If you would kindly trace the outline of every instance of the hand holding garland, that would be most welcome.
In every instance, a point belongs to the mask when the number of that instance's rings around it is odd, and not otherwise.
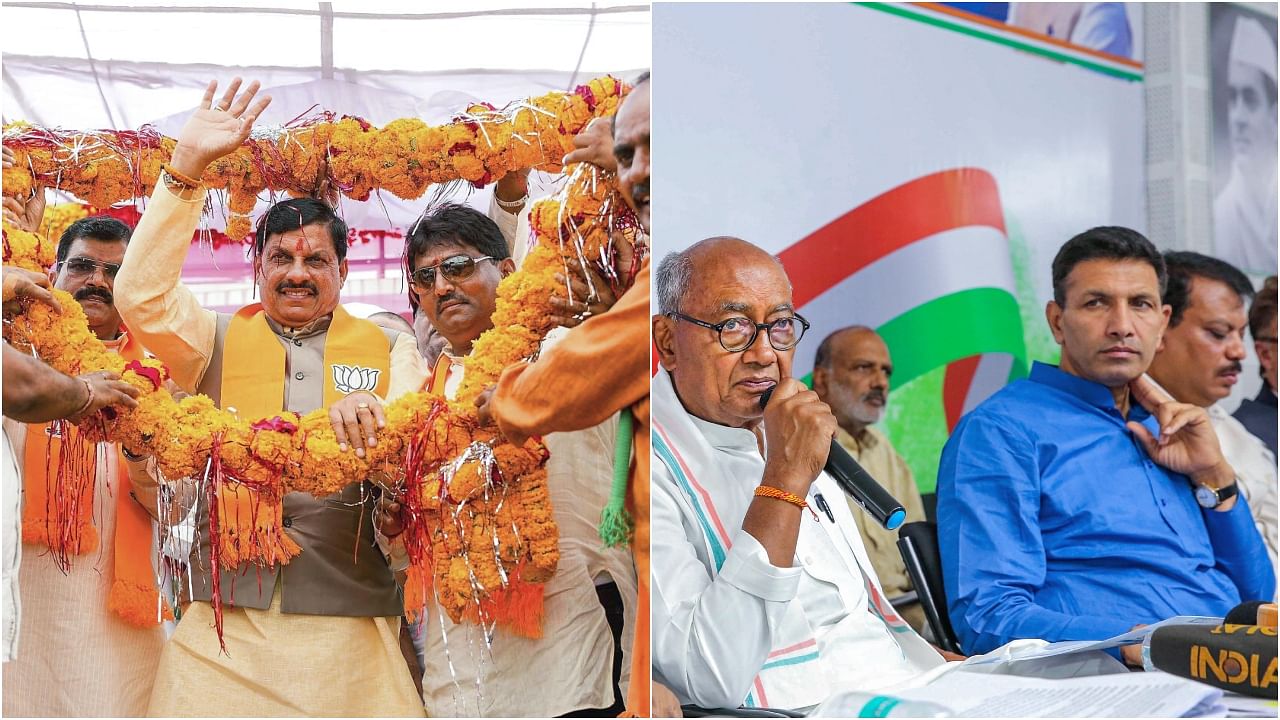
[[[20,228],[34,233],[40,226],[46,203],[45,192],[45,186],[36,183],[30,190],[30,196],[24,200],[17,197],[6,196],[3,200],[3,211],[5,220]],[[6,172],[16,167],[16,157],[13,151],[8,147],[3,147],[2,155],[3,159],[2,166]]]

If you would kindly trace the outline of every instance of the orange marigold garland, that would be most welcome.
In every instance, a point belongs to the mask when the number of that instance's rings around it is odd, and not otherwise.
[[[211,164],[201,179],[207,188],[227,191],[228,237],[241,238],[250,232],[249,214],[262,190],[314,192],[326,175],[347,197],[363,201],[380,188],[406,199],[421,197],[429,184],[465,180],[481,187],[515,170],[531,167],[558,173],[562,156],[573,150],[572,139],[592,118],[613,115],[628,88],[617,79],[607,76],[593,79],[569,93],[553,92],[496,109],[488,104],[474,104],[448,124],[433,128],[415,119],[397,120],[380,129],[357,117],[336,119],[328,112],[297,118],[281,127],[258,127],[239,150]],[[37,182],[72,194],[101,209],[131,198],[149,195],[176,143],[147,126],[135,131],[68,131],[15,122],[4,128],[3,143],[15,152],[16,166],[3,172],[3,194],[16,197],[29,192]]]
[[[237,500],[241,488],[253,490],[277,509],[283,494],[297,490],[324,497],[379,469],[401,493],[410,564],[405,610],[416,616],[430,596],[456,621],[505,626],[528,637],[540,635],[543,585],[554,573],[558,559],[558,531],[552,517],[545,472],[546,449],[535,439],[518,448],[476,422],[473,397],[508,365],[532,357],[547,330],[555,273],[590,261],[619,289],[631,280],[612,276],[615,231],[627,242],[634,241],[634,222],[605,177],[589,165],[572,167],[564,192],[535,206],[532,225],[539,242],[522,269],[501,283],[494,329],[481,336],[467,362],[466,382],[456,403],[425,393],[411,394],[387,406],[388,427],[364,460],[338,449],[325,408],[304,415],[247,421],[216,408],[207,396],[191,396],[175,401],[162,386],[166,370],[153,359],[127,367],[89,332],[82,311],[69,295],[56,291],[65,311],[60,315],[39,304],[31,305],[4,328],[11,343],[31,347],[53,367],[71,374],[100,369],[114,370],[141,391],[137,410],[103,413],[97,436],[122,443],[130,452],[152,454],[165,478],[208,477],[213,583],[222,564],[286,562],[297,550],[270,515],[252,516]],[[379,131],[354,118],[310,124],[248,148],[212,165],[210,171],[233,195],[232,211],[247,213],[260,189],[315,187],[324,173],[353,198],[381,188],[406,198],[422,192],[429,183],[462,177],[479,185],[513,169],[532,165],[559,170],[559,157],[572,148],[571,137],[595,115],[614,113],[624,91],[613,78],[600,78],[570,95],[552,94],[502,110],[476,105],[449,127],[431,128],[415,121],[398,121]],[[53,263],[53,242],[4,226],[5,263],[39,270]],[[165,142],[140,134],[134,165],[145,168]],[[220,598],[215,587],[213,604],[220,635]],[[24,161],[43,182],[39,160]],[[323,147],[327,155],[323,171],[314,151]]]

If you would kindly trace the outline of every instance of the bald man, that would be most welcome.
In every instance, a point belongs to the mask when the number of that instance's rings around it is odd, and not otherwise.
[[[909,467],[884,434],[870,426],[882,418],[886,407],[893,367],[887,345],[872,328],[852,325],[829,334],[817,348],[813,373],[813,388],[821,400],[829,405],[839,424],[836,439],[891,495],[904,504],[908,522],[925,521],[923,502]],[[898,533],[879,526],[846,496],[876,574],[890,599],[914,590],[897,547]],[[915,630],[921,631],[925,624],[923,611],[918,602],[897,608]]]
[[[838,423],[830,408],[793,377],[793,353],[809,324],[795,311],[789,279],[777,259],[739,238],[716,237],[664,257],[657,270],[659,313],[652,318],[653,337],[662,365],[652,385],[654,463],[651,472],[652,644],[654,680],[671,687],[682,702],[713,708],[760,706],[795,709],[813,707],[838,688],[871,691],[913,681],[945,660],[895,613],[878,582],[849,508],[835,482],[822,471]],[[760,396],[772,389],[772,400],[761,410]]]

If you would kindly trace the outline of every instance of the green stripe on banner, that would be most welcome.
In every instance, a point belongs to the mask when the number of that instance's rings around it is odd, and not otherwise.
[[[1072,55],[1056,51],[994,32],[990,32],[956,22],[934,15],[887,3],[867,2],[858,2],[853,4],[956,32],[1062,62],[1083,67],[1125,80],[1142,82],[1143,73],[1125,70]]]
[[[1026,349],[1017,301],[1008,291],[996,288],[980,288],[947,295],[918,306],[880,326],[877,330],[889,347],[894,364],[893,389],[902,386],[938,367],[959,359],[981,354],[1001,352],[1011,354],[1014,358],[1009,379],[1024,377],[1027,373]]]

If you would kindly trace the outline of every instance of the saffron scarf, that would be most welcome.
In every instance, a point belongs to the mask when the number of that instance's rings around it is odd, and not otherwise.
[[[229,323],[224,346],[223,371],[220,387],[222,408],[234,407],[241,418],[254,420],[272,418],[282,415],[285,395],[286,353],[279,337],[268,323],[261,304],[253,304],[238,311]],[[384,332],[375,324],[354,318],[341,307],[336,306],[326,335],[324,351],[323,407],[328,407],[347,395],[350,388],[356,385],[385,398],[389,386],[390,364],[390,344]],[[228,566],[251,562],[267,565],[284,564],[300,552],[300,548],[283,530],[283,503],[262,507],[256,493],[236,484],[223,486],[219,491],[220,547]]]
[[[84,439],[73,424],[63,421],[28,425],[24,455],[24,476],[23,543],[48,547],[56,563],[64,570],[70,566],[72,556],[85,555],[99,549],[100,538],[93,524],[93,509],[97,476],[98,444]],[[153,537],[152,517],[133,498],[128,466],[117,444],[108,445],[117,456],[116,486],[108,490],[114,495],[116,520],[113,548],[115,573],[108,599],[108,609],[132,625],[148,628],[174,616],[160,596],[151,562]],[[118,353],[127,361],[142,360],[143,349],[125,333],[119,342]]]

